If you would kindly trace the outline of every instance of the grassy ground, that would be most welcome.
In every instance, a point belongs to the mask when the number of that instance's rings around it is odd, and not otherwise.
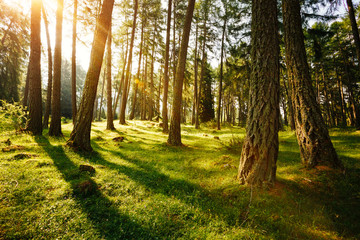
[[[280,149],[278,161],[277,182],[272,190],[261,190],[238,185],[236,177],[240,153],[229,141],[244,136],[244,129],[227,127],[219,132],[207,127],[196,131],[192,126],[186,125],[182,129],[184,147],[170,147],[165,144],[167,138],[154,123],[130,120],[128,126],[120,126],[116,122],[117,131],[105,131],[105,122],[93,124],[92,137],[93,154],[86,154],[72,151],[63,146],[73,126],[69,123],[63,125],[64,138],[48,138],[46,130],[43,137],[35,137],[25,134],[16,134],[4,123],[0,123],[0,148],[10,148],[5,140],[10,139],[14,151],[0,153],[0,239],[208,239],[355,239],[360,237],[360,132],[353,129],[335,129],[330,132],[337,151],[347,168],[345,175],[323,168],[309,171],[302,168],[294,132],[280,132]],[[96,169],[96,173],[79,172],[80,164],[91,165]],[[124,142],[114,142],[113,137],[124,136]]]

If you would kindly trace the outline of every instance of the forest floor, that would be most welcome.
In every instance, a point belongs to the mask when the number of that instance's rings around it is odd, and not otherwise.
[[[275,188],[269,189],[256,189],[238,184],[236,178],[241,148],[235,146],[244,137],[245,129],[235,127],[225,127],[219,132],[208,126],[196,131],[192,125],[182,125],[183,147],[171,147],[166,144],[167,137],[155,123],[144,121],[129,121],[127,126],[121,126],[115,121],[116,131],[105,131],[106,122],[93,122],[91,141],[94,151],[90,153],[75,152],[64,146],[72,129],[72,123],[62,124],[64,138],[51,138],[44,130],[44,136],[36,137],[24,133],[18,134],[3,122],[0,122],[0,147],[3,151],[0,156],[0,239],[360,239],[360,132],[351,128],[330,130],[331,136],[337,152],[347,169],[345,174],[322,167],[311,170],[304,169],[300,162],[299,151],[294,132],[288,131],[280,132],[280,148]],[[86,164],[95,168],[95,174],[79,170],[79,166]]]

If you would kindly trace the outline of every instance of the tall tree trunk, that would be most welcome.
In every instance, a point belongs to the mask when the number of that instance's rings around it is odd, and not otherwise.
[[[149,120],[152,121],[153,115],[154,104],[153,104],[154,84],[154,70],[155,46],[155,35],[157,31],[156,28],[157,24],[155,20],[154,32],[153,35],[152,47],[151,62],[150,79],[150,87],[149,104],[149,108],[148,106],[149,112]]]
[[[107,50],[106,69],[106,73],[107,93],[107,125],[106,129],[109,130],[115,130],[115,128],[113,123],[112,104],[112,70],[112,50],[111,46],[112,42],[112,26],[110,21],[110,23],[109,30],[107,40]]]
[[[172,0],[168,0],[168,5],[167,24],[166,41],[165,52],[165,56],[164,77],[164,81],[163,88],[164,86],[163,95],[163,106],[162,110],[163,126],[163,133],[167,133],[169,129],[168,128],[168,110],[167,106],[168,102],[168,95],[169,75],[169,53],[170,39],[171,19],[171,15],[172,9],[171,11],[172,5]]]
[[[83,93],[80,104],[75,123],[74,128],[67,143],[71,147],[87,151],[92,151],[90,141],[91,121],[93,113],[94,102],[96,97],[97,87],[103,59],[106,41],[111,20],[114,0],[104,0],[101,12],[98,18],[96,25],[90,58],[90,63],[87,75],[86,75]]]
[[[40,35],[41,29],[41,2],[36,0],[31,0],[31,30],[30,53],[30,57],[28,71],[27,76],[29,83],[29,94],[28,92],[29,100],[29,113],[26,125],[26,130],[30,131],[33,135],[42,135],[42,108],[38,106],[42,106],[41,87],[41,50],[41,39]]]
[[[178,61],[176,73],[176,76],[174,80],[174,89],[173,106],[171,118],[171,122],[168,141],[167,142],[171,145],[178,146],[182,145],[181,140],[181,129],[180,125],[181,119],[181,113],[182,91],[183,83],[185,71],[187,51],[191,27],[191,23],[195,4],[195,0],[189,0],[186,15],[183,32]]]
[[[240,183],[259,186],[264,185],[273,184],[276,177],[276,164],[278,153],[279,104],[279,41],[277,11],[277,0],[253,0],[252,5],[251,43],[252,45],[251,55],[252,63],[252,68],[250,82],[250,101],[249,112],[247,122],[246,137],[243,146],[240,161],[238,176]]]
[[[57,0],[56,24],[56,38],[54,54],[54,73],[53,86],[52,95],[51,120],[49,132],[49,136],[62,136],[61,127],[61,80],[62,48],[62,34],[63,12],[63,0]]]
[[[130,73],[132,58],[134,41],[135,35],[138,6],[138,0],[134,0],[134,13],[132,31],[130,45],[128,61],[126,73],[124,89],[122,96],[120,111],[120,115],[119,118],[120,124],[126,124],[125,118],[127,101],[128,93],[128,89],[130,82],[130,77],[131,71]]]
[[[292,86],[292,100],[294,112],[294,118],[296,122],[296,133],[298,142],[300,149],[300,153],[303,164],[307,167],[313,167],[322,164],[329,165],[335,168],[342,168],[343,166],[341,162],[338,158],[335,150],[330,139],[329,134],[322,117],[320,108],[316,101],[314,90],[312,86],[311,79],[307,62],[304,43],[304,39],[301,22],[300,7],[299,1],[295,0],[283,0],[282,4],[285,39],[286,57],[286,63],[288,71],[288,75]]]
[[[145,20],[142,21],[141,34],[140,49],[139,54],[139,58],[137,74],[136,78],[133,85],[133,98],[132,107],[129,119],[132,120],[133,120],[135,116],[135,112],[137,99],[138,86],[140,79],[141,62],[142,58],[143,43],[144,39],[144,34]]]
[[[52,64],[53,66],[52,58],[52,54],[50,36],[48,26],[48,21],[46,13],[43,4],[42,5],[42,11],[45,27],[47,42],[48,63],[48,78],[47,95],[43,123],[43,128],[46,129],[48,128],[49,118],[51,105],[52,85],[52,80],[53,76],[52,73],[53,69]]]
[[[73,20],[73,24],[72,43],[72,71],[71,75],[72,81],[72,114],[73,124],[75,121],[77,112],[76,99],[76,47],[77,27],[77,10],[78,0],[74,0],[74,5]]]
[[[125,71],[127,62],[128,48],[128,38],[127,36],[126,46],[126,50],[123,61],[123,65],[121,78],[118,90],[118,94],[115,102],[113,115],[115,116],[115,112],[117,107],[118,102],[120,98],[123,87],[124,89],[125,82],[124,84],[125,75]],[[120,113],[121,108],[121,104],[120,103],[119,112]]]
[[[196,22],[195,44],[195,47],[194,52],[195,50],[194,63],[194,97],[193,101],[192,118],[192,125],[194,125],[196,120],[196,115],[198,96],[198,84],[197,79],[198,61],[197,62],[198,55],[197,45],[198,47],[198,25]]]
[[[148,67],[148,54],[146,54],[146,57],[144,63],[144,70],[143,85],[142,89],[141,107],[141,120],[146,120],[147,106],[147,98],[146,93],[147,85]]]
[[[221,100],[222,96],[222,90],[223,72],[223,63],[224,45],[225,36],[227,20],[225,17],[223,25],[221,48],[220,72],[219,89],[217,114],[217,130],[219,130],[221,129],[220,120]]]
[[[102,89],[101,91],[100,102],[99,108],[98,121],[102,120],[101,119],[102,112],[103,102],[104,91],[106,78],[106,71],[104,68],[103,73]]]
[[[29,76],[30,66],[30,62],[28,65],[27,72],[26,81],[25,79],[24,95],[23,99],[22,104],[24,107],[28,106],[29,96]]]

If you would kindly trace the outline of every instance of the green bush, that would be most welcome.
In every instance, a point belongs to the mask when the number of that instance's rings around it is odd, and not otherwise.
[[[21,130],[25,128],[25,124],[27,119],[26,114],[26,107],[22,106],[21,104],[17,102],[11,103],[4,101],[6,100],[1,100],[0,111],[0,121],[4,123],[4,125],[12,125],[13,128],[17,131]]]

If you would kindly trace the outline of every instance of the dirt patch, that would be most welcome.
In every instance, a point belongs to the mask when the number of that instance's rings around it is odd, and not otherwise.
[[[17,154],[11,159],[18,160],[26,159],[36,157],[39,155],[24,153],[18,153],[20,154]]]
[[[121,136],[117,137],[116,137],[112,139],[114,142],[123,142],[125,138]]]
[[[286,185],[284,183],[277,181],[276,181],[273,187],[268,190],[269,194],[274,196],[281,197],[284,193],[285,188],[286,190]]]

